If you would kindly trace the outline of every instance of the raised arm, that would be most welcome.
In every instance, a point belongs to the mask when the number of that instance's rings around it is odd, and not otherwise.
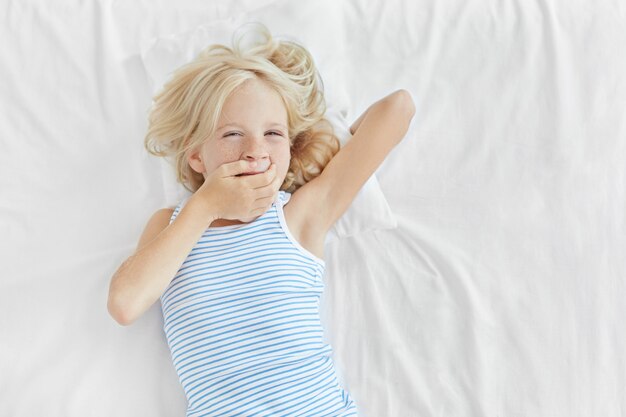
[[[373,106],[371,106],[367,108],[351,126],[350,129],[350,135],[354,135],[356,131],[367,114],[371,108]]]
[[[312,195],[317,197],[309,199],[312,210],[315,214],[315,226],[327,231],[347,209],[360,189],[382,163],[390,152],[404,137],[415,113],[415,106],[409,92],[402,89],[396,91],[371,105],[354,123],[351,128],[354,132],[353,136],[328,164],[320,175],[302,188],[309,186]]]

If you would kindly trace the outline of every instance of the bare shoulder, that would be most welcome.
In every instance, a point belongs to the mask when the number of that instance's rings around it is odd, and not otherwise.
[[[165,226],[169,225],[170,220],[173,213],[176,207],[172,208],[168,207],[166,208],[159,209],[150,217],[149,224],[154,223],[160,226]]]
[[[159,209],[153,214],[153,217],[157,217],[157,218],[161,219],[166,217],[169,223],[171,216],[175,210],[175,207],[169,207],[165,208]]]
[[[317,207],[319,204],[319,196],[316,192],[315,181],[312,181],[301,187],[293,193],[289,201],[284,207],[285,219],[289,229],[294,238],[300,243],[300,245],[321,259],[324,259],[324,243],[328,228],[322,227],[322,223],[317,221]]]
[[[136,251],[140,250],[144,245],[148,243],[152,240],[163,230],[169,225],[170,219],[175,209],[176,208],[163,208],[158,210],[151,216],[146,225],[139,240]]]

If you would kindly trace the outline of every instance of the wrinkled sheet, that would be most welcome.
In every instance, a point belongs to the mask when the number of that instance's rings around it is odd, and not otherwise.
[[[377,171],[379,183],[399,224],[395,229],[368,232],[335,241],[326,247],[326,291],[322,300],[323,319],[341,381],[357,403],[361,416],[624,417],[626,410],[625,256],[626,120],[626,8],[621,1],[328,1],[222,1],[52,2],[26,0],[2,2],[0,86],[0,234],[0,415],[16,417],[141,416],[184,416],[185,398],[168,354],[158,302],[130,327],[119,326],[108,314],[106,306],[110,276],[134,249],[149,215],[164,205],[166,193],[159,162],[142,149],[151,94],[139,54],[143,41],[188,30],[215,19],[242,15],[265,22],[274,33],[292,34],[310,47],[322,74],[329,73],[328,98],[345,101],[352,121],[373,102],[399,88],[410,90],[418,110],[408,133]]]

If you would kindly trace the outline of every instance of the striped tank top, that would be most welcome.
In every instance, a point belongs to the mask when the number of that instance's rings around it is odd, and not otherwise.
[[[292,194],[281,190],[271,208],[252,222],[206,229],[160,298],[163,317],[163,327],[173,362],[188,402],[186,417],[212,416],[357,416],[356,405],[350,396],[338,383],[332,358],[332,347],[322,340],[323,333],[318,306],[324,287],[322,279],[326,263],[307,250],[294,239],[286,224],[283,208]],[[189,197],[175,208],[169,223],[174,221]]]

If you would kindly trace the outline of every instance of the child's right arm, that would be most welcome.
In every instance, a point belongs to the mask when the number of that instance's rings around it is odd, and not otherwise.
[[[203,233],[215,219],[235,219],[261,215],[270,208],[282,182],[282,178],[276,175],[276,168],[273,163],[268,170],[262,174],[238,177],[253,168],[247,161],[241,160],[234,162],[223,164],[207,177],[202,185],[189,199],[173,222],[168,225],[172,210],[163,209],[156,212],[149,221],[140,239],[136,252],[121,265],[111,279],[107,307],[110,315],[121,325],[130,325],[147,310],[163,293]]]
[[[171,211],[166,209],[159,210],[150,219],[141,237],[135,253],[131,256],[120,266],[111,279],[107,308],[111,316],[122,325],[130,325],[150,307],[162,294],[202,234],[215,218],[203,208],[198,206],[192,197],[181,210],[175,221],[168,225]]]

